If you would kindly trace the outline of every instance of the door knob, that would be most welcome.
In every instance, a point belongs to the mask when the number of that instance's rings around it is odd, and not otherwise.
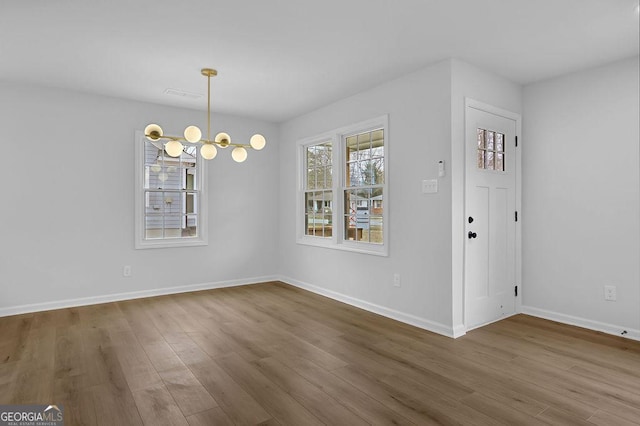
[[[470,231],[468,233],[468,238],[471,239],[473,238],[474,240],[477,236],[478,235],[474,232]]]

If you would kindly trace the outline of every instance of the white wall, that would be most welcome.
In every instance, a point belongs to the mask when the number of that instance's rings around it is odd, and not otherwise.
[[[0,126],[3,164],[0,168],[3,195],[0,210],[0,314],[60,306],[63,300],[87,298],[96,302],[102,296],[143,291],[160,292],[169,287],[230,282],[249,282],[277,275],[277,253],[274,249],[278,233],[278,126],[258,121],[214,114],[213,130],[225,130],[238,140],[247,140],[256,131],[267,136],[268,144],[262,152],[250,152],[247,162],[237,165],[224,150],[209,165],[209,246],[171,249],[134,250],[134,133],[150,122],[160,123],[167,133],[180,133],[187,124],[206,125],[206,112],[180,109],[59,90],[29,87],[0,82]],[[132,265],[133,277],[124,279],[121,267]]]
[[[471,64],[458,60],[452,60],[451,111],[451,144],[452,214],[452,227],[451,231],[452,241],[452,320],[456,337],[465,331],[464,310],[464,247],[467,239],[464,233],[466,226],[464,210],[465,160],[465,98],[470,98],[503,110],[518,114],[522,113],[522,91],[521,86],[507,79],[485,71]],[[519,252],[515,258],[520,259]]]
[[[451,193],[450,178],[440,179],[438,194],[421,194],[421,180],[437,178],[437,164],[439,160],[450,161],[450,61],[445,61],[284,123],[281,130],[280,165],[280,248],[281,254],[280,271],[285,280],[418,325],[451,335]],[[389,113],[389,136],[387,141],[389,180],[389,198],[385,202],[386,213],[390,218],[389,257],[382,257],[296,244],[296,140]],[[392,286],[393,273],[401,273],[401,288]]]
[[[626,330],[640,339],[640,270],[639,105],[639,70],[638,57],[531,85],[524,88],[523,149],[523,301],[525,312],[616,333]],[[617,285],[617,302],[605,302],[603,290],[605,284]]]

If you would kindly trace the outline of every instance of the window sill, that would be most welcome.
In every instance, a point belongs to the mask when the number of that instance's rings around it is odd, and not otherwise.
[[[389,257],[387,245],[370,245],[366,243],[359,243],[350,241],[346,241],[339,243],[333,238],[329,238],[323,239],[303,236],[296,239],[297,244],[305,245],[350,252],[385,257]]]
[[[200,238],[187,239],[181,238],[177,238],[174,240],[169,239],[159,240],[150,240],[136,241],[135,249],[146,249],[169,248],[185,247],[206,246],[208,245],[208,241]]]

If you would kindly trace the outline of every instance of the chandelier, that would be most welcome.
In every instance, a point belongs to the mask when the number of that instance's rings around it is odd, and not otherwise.
[[[254,134],[250,139],[249,144],[231,143],[231,137],[226,133],[220,132],[211,140],[211,112],[210,108],[211,94],[211,77],[216,76],[217,72],[215,69],[203,68],[200,73],[207,77],[208,96],[207,101],[207,137],[202,139],[202,132],[197,126],[193,125],[186,127],[182,136],[174,136],[164,135],[161,127],[156,124],[151,124],[147,125],[144,131],[146,138],[152,141],[168,141],[164,144],[164,148],[167,154],[172,157],[178,157],[182,154],[184,147],[182,142],[186,142],[194,144],[199,143],[203,145],[200,148],[200,153],[203,158],[209,160],[215,158],[217,154],[217,147],[221,148],[234,147],[232,151],[232,156],[233,160],[240,163],[246,160],[247,156],[247,148],[251,148],[257,150],[263,149],[266,144],[266,140],[264,136],[260,134]]]

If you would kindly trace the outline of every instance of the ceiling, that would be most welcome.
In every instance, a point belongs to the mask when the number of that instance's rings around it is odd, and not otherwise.
[[[212,107],[215,111],[281,122],[441,60],[454,57],[524,84],[639,54],[638,0],[194,0],[1,0],[0,5],[0,80],[55,87],[162,104],[198,109],[206,108],[206,80],[200,73],[201,67],[214,67],[220,72],[212,82]],[[205,96],[197,100],[163,93],[170,88]]]

